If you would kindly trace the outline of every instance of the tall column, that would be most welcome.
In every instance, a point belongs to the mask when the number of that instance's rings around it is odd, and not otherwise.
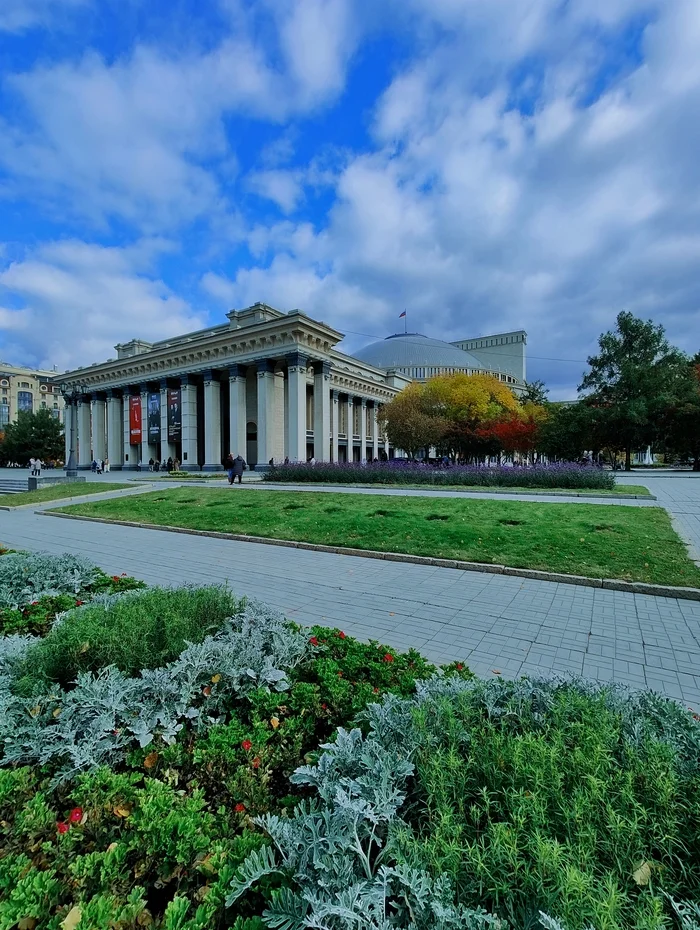
[[[334,463],[338,463],[339,445],[338,441],[340,428],[339,416],[340,412],[339,397],[339,391],[334,389],[331,392],[332,424],[332,449],[331,456]]]
[[[123,401],[116,391],[110,389],[107,393],[107,458],[110,464],[110,469],[123,470],[123,439],[124,435],[123,414]]]
[[[288,387],[288,454],[291,462],[306,462],[306,427],[307,359],[297,352],[287,357]]]
[[[161,431],[160,446],[160,455],[161,467],[163,467],[163,463],[167,463],[168,459],[174,459],[176,456],[176,449],[175,444],[170,442],[168,438],[168,385],[166,379],[161,379],[159,386],[160,388],[160,427]]]
[[[132,388],[124,388],[123,395],[123,470],[135,470],[138,462],[138,446],[132,446],[131,441],[130,412],[130,399],[132,395]]]
[[[346,458],[347,462],[353,462],[354,434],[354,395],[348,394],[346,398],[346,429],[347,445]]]
[[[64,401],[64,440],[65,444],[64,465],[67,469],[70,457],[71,447],[71,439],[75,437],[71,435],[71,430],[74,429],[74,416],[75,406],[71,403]]]
[[[317,461],[326,462],[330,460],[330,362],[316,362],[314,381],[314,456]]]
[[[220,385],[212,370],[208,370],[203,373],[204,383],[204,431],[205,461],[202,471],[211,472],[218,472],[222,470],[221,438],[221,408]]]
[[[106,453],[106,400],[102,394],[93,395],[92,410],[92,418],[93,452],[94,458],[100,461],[104,460]]]
[[[377,415],[378,413],[378,405],[375,400],[372,405],[372,460],[378,459],[379,455],[379,440]]]
[[[182,456],[181,468],[185,471],[199,471],[197,439],[197,410],[196,385],[189,376],[185,375],[181,378]]]
[[[247,455],[246,426],[247,422],[247,392],[246,371],[244,367],[237,365],[232,365],[229,369],[229,421],[230,447],[226,452],[232,452],[234,457],[239,454],[245,459]]]
[[[268,467],[268,462],[273,453],[274,445],[274,376],[275,361],[271,359],[260,359],[257,364],[257,468],[263,470]]]
[[[367,406],[367,402],[366,398],[362,397],[360,403],[360,463],[366,462],[366,457],[367,435],[366,428],[367,418],[366,414]]]
[[[78,454],[78,468],[82,470],[90,470],[92,459],[91,432],[91,402],[90,395],[86,395],[80,402],[78,408],[78,427],[77,432]]]

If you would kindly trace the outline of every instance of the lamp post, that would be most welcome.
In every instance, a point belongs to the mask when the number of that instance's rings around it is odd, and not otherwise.
[[[60,388],[64,401],[65,405],[72,407],[70,429],[69,457],[65,467],[66,477],[71,478],[77,477],[77,468],[75,448],[75,432],[78,404],[85,391],[86,385],[82,382],[69,383],[61,383]]]

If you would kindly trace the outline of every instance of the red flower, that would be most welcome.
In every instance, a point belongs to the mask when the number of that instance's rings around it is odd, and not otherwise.
[[[260,764],[261,764],[261,760],[259,756],[257,756],[253,759],[252,763],[252,767],[255,769],[259,768]]]
[[[345,639],[346,638],[346,634],[342,631],[339,631],[338,633],[338,637],[341,639]]]
[[[39,604],[39,601],[37,600],[35,600],[31,602],[32,607],[33,606],[35,606]]]
[[[337,677],[342,678],[343,676],[343,672],[338,670]]]
[[[377,694],[379,693],[379,689],[378,687],[374,687],[373,689],[373,693]]]
[[[243,749],[247,752],[251,750],[252,746],[252,742],[250,740],[246,739],[242,741],[241,745]]]
[[[120,576],[116,575],[114,576],[112,576],[112,580],[116,582],[117,582],[120,580]]]
[[[383,660],[384,661],[390,663],[394,662],[394,657],[392,654],[388,653],[384,655]]]
[[[327,703],[323,702],[321,706],[324,711],[327,710]]]
[[[456,670],[460,671],[463,670],[464,666],[463,663],[458,662],[457,664],[456,662]]]
[[[69,821],[72,823],[78,823],[81,821],[83,814],[83,810],[81,807],[77,807],[72,809],[69,815]]]
[[[68,822],[58,822],[56,826],[58,834],[66,834],[70,828]]]
[[[310,637],[309,642],[312,646],[318,646],[319,644],[317,637],[314,636]]]
[[[240,802],[236,804],[234,809],[236,813],[240,813],[245,812],[246,808],[245,804]]]
[[[75,605],[76,606],[81,606],[85,603],[81,600],[76,600]]]

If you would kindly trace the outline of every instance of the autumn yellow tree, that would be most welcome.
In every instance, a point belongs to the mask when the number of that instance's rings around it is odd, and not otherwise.
[[[435,445],[441,441],[449,427],[448,419],[428,409],[425,403],[425,384],[414,383],[408,386],[389,403],[383,406],[378,414],[378,422],[389,438],[393,446],[406,452],[413,459],[418,451]]]

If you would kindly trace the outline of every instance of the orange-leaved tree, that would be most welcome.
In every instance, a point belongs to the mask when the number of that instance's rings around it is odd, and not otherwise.
[[[426,449],[439,443],[447,431],[449,423],[443,416],[429,409],[425,402],[424,392],[425,384],[413,383],[406,388],[390,402],[382,407],[377,416],[378,422],[389,438],[393,446],[406,452],[413,459],[419,450]]]

